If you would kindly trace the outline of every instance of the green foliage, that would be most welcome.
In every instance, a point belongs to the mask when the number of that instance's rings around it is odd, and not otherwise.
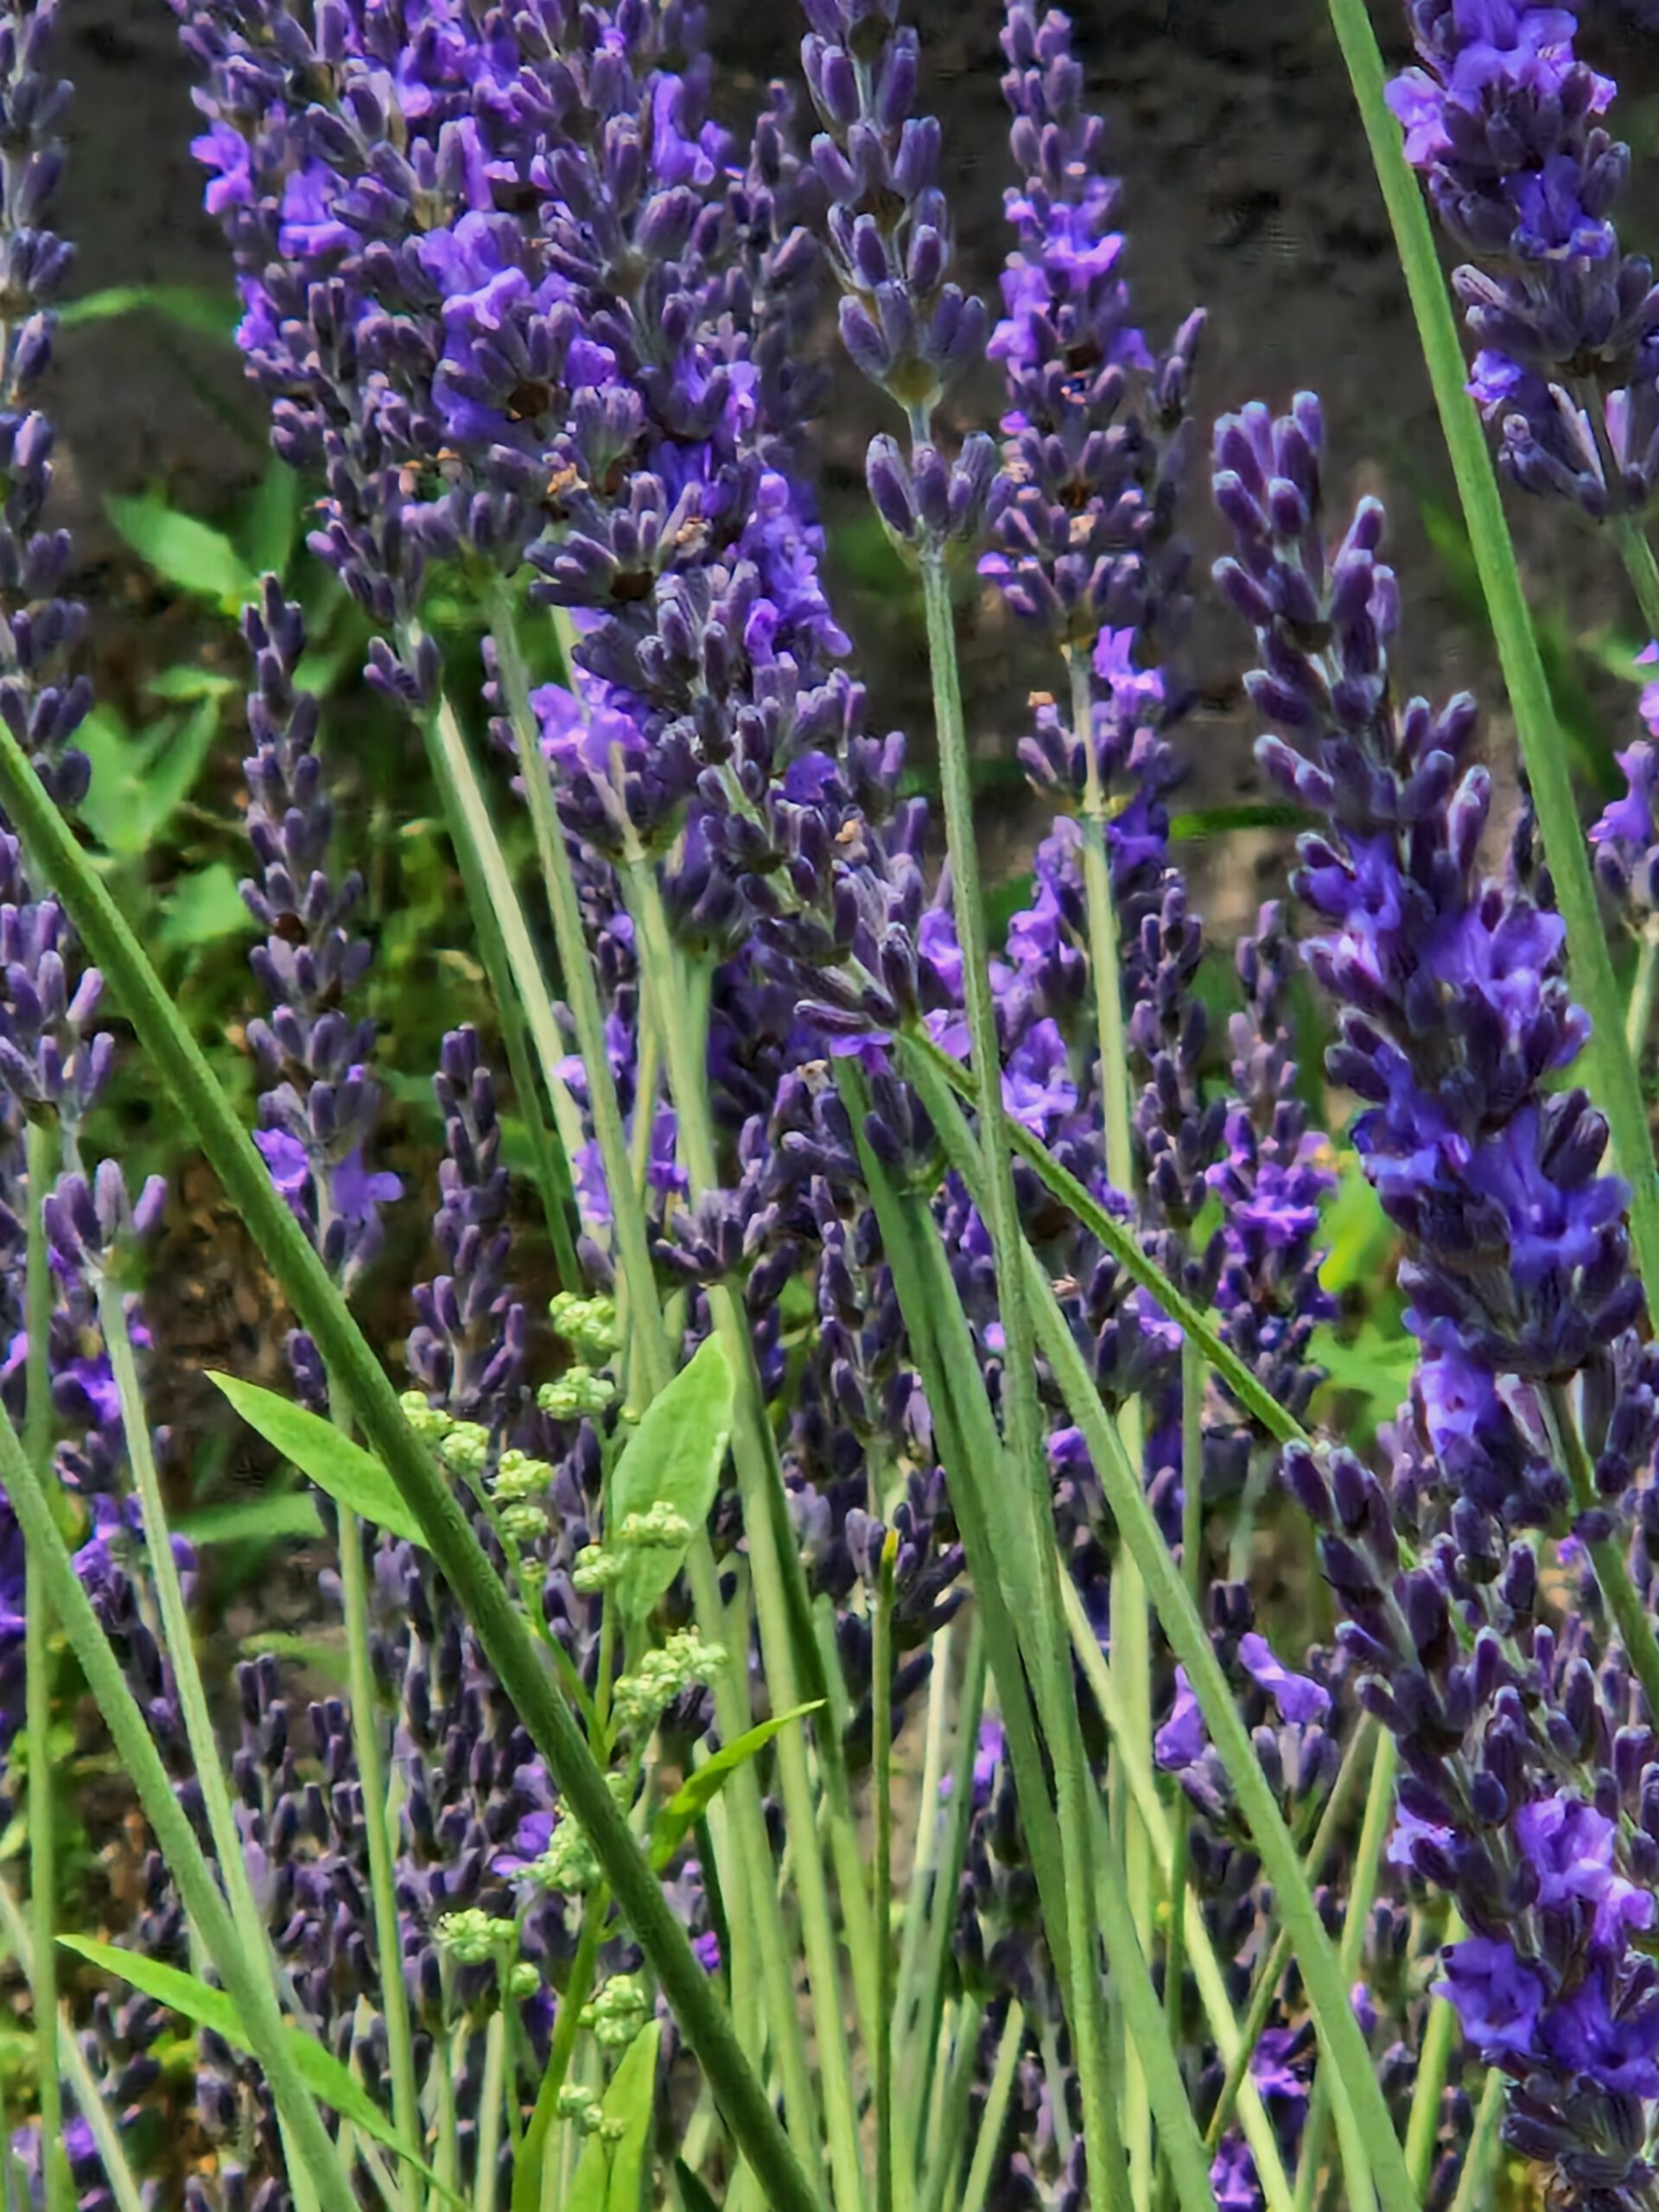
[[[703,1527],[712,1506],[731,1433],[734,1379],[718,1338],[711,1336],[645,1411],[619,1459],[611,1479],[608,1541],[631,1516],[645,1516],[652,1506],[665,1507],[694,1530]],[[639,1621],[671,1585],[683,1563],[686,1546],[656,1544],[631,1550],[616,1592],[626,1618]]]
[[[212,1373],[209,1376],[245,1421],[302,1471],[315,1484],[358,1516],[406,1541],[425,1548],[420,1524],[382,1465],[329,1422],[276,1394],[224,1374]]]
[[[564,2212],[640,2212],[654,2094],[660,2024],[652,2019],[636,2036],[616,2069],[601,2105],[601,2126],[586,2139]]]
[[[219,697],[208,693],[184,716],[168,715],[143,732],[131,732],[116,709],[106,705],[93,709],[76,740],[92,762],[92,785],[79,812],[105,851],[119,859],[138,859],[151,850],[194,786],[219,732]]]
[[[820,1709],[821,1700],[813,1700],[760,1723],[728,1745],[724,1745],[688,1778],[661,1808],[652,1828],[651,1862],[658,1872],[666,1869],[683,1840],[699,1821],[733,1775],[755,1756],[785,1726]]]
[[[59,1945],[214,2033],[239,2050],[251,2051],[252,2044],[235,2005],[226,1992],[147,1955],[88,1937],[62,1933]],[[289,2022],[284,2027],[289,2047],[306,2088],[371,2139],[392,2151],[419,2171],[448,2200],[465,2209],[463,2201],[446,2188],[410,2146],[404,2145],[388,2120],[350,2071],[316,2040]]]
[[[233,615],[257,590],[257,576],[226,534],[169,505],[156,494],[137,498],[105,497],[105,506],[110,520],[124,541],[162,580],[183,592],[207,600],[226,615]]]

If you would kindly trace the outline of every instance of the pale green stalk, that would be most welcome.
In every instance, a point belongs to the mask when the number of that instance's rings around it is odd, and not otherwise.
[[[964,2139],[975,2075],[978,2038],[983,2008],[978,1998],[963,1997],[949,2075],[941,2101],[943,2145],[936,2150],[925,2196],[921,2199],[921,2212],[943,2212],[960,2158],[960,2146]],[[950,2147],[941,2156],[944,2144]]]
[[[1392,1734],[1378,1732],[1368,1796],[1345,1903],[1339,1960],[1351,1986],[1358,1977],[1383,1851],[1393,1819],[1396,1746]],[[1332,2070],[1327,2061],[1319,2066],[1299,2153],[1295,2212],[1312,2212],[1333,2103]],[[1410,2172],[1409,2145],[1406,2160]]]
[[[362,1522],[343,1505],[339,1510],[339,1554],[347,1653],[348,1694],[361,1789],[363,1818],[369,1866],[370,1899],[385,2022],[394,2125],[404,2142],[418,2156],[422,2146],[422,2128],[389,1823],[386,1774],[380,1746],[378,1702],[371,1656],[369,1607]],[[398,2192],[411,2212],[419,2205],[420,2185],[412,2168],[402,2165]],[[335,1404],[336,1418],[349,1430],[343,1406]]]
[[[298,2072],[270,1980],[266,1951],[247,1949],[154,1745],[149,1728],[76,1573],[45,1491],[3,1409],[0,1408],[0,1480],[22,1530],[25,1544],[41,1560],[48,1595],[108,1727],[122,1768],[130,1781],[186,1909],[246,2030],[255,2057],[264,2069],[297,2160],[315,2186],[325,2212],[356,2212],[355,2194],[320,2114]]]
[[[1433,1996],[1420,2054],[1406,2139],[1406,2161],[1420,2197],[1427,2193],[1431,2177],[1440,2120],[1440,2107],[1458,2018],[1455,2006],[1446,1999]],[[1459,1942],[1466,1931],[1455,1907],[1452,1908],[1443,1943]]]
[[[877,1945],[877,2011],[874,2060],[875,2120],[875,2212],[893,2212],[893,2023],[894,1996],[892,1874],[893,1813],[892,1803],[892,1631],[898,1532],[889,1529],[883,1545],[879,1567],[873,1635],[872,1678],[875,1843],[874,1872],[875,1938]]]
[[[39,1563],[31,1552],[25,1560],[25,1725],[27,1751],[29,1891],[35,1970],[29,1978],[38,2069],[38,2102],[48,2212],[73,2212],[75,2193],[62,2143],[63,2115],[59,2056],[56,1934],[57,1855],[51,1726],[53,1669],[52,1618]],[[26,1398],[24,1448],[50,1495],[56,1486],[51,1465],[52,1424],[49,1345],[52,1285],[41,1206],[56,1163],[54,1125],[32,1117],[26,1124]]]
[[[454,710],[447,699],[416,718],[458,865],[518,1104],[531,1143],[535,1177],[563,1287],[575,1289],[582,1281],[567,1217],[575,1204],[569,1160],[582,1143],[575,1106],[557,1071],[563,1052],[537,956]],[[550,1130],[543,1116],[528,1039],[531,1035],[556,1121]]]
[[[1072,1649],[1122,1761],[1124,1774],[1172,1900],[1180,1899],[1179,1916],[1200,2000],[1221,2062],[1230,2069],[1236,2060],[1243,2040],[1229,1999],[1225,1974],[1213,1948],[1199,1898],[1174,1885],[1175,1838],[1158,1792],[1147,1749],[1150,1738],[1136,1736],[1116,1681],[1116,1669],[1109,1665],[1073,1584],[1067,1584],[1066,1601]],[[1248,2070],[1248,2056],[1237,2094],[1242,2126],[1253,2157],[1268,2212],[1290,2212],[1292,2191],[1273,2125]],[[1175,2050],[1182,2047],[1165,2029],[1166,2038]]]
[[[568,845],[559,821],[529,694],[529,681],[510,597],[501,587],[493,608],[493,627],[502,696],[510,719],[565,988],[588,1078],[589,1106],[613,1215],[637,1366],[631,1384],[646,1402],[665,1386],[673,1371],[673,1357],[655,1287],[639,1183],[632,1171]],[[731,1867],[750,1896],[750,1923],[757,1929],[772,2037],[785,2075],[786,2114],[791,2133],[804,2153],[816,2139],[816,2109],[788,1967],[788,1946],[774,1889],[757,1871],[771,1865],[757,1778],[747,1770],[734,1777],[729,1791],[738,1843]],[[730,1742],[751,1724],[743,1651],[734,1649],[714,1684],[721,1734]],[[701,1631],[712,1642],[719,1637],[718,1580],[705,1532],[698,1532],[690,1562]],[[653,1010],[673,989],[671,966],[663,966],[646,982]],[[783,1696],[774,1678],[771,1688],[786,1707],[800,1698]],[[641,1109],[649,1146],[650,1100]],[[734,1919],[743,1916],[734,1899]]]
[[[982,2212],[993,2177],[1024,2031],[1024,2009],[1017,1999],[1011,1999],[982,2113],[974,2155],[957,2212]]]
[[[155,1462],[119,1281],[107,1273],[98,1280],[99,1317],[121,1406],[124,1441],[141,1507],[149,1567],[156,1586],[168,1659],[173,1669],[181,1714],[222,1883],[242,1943],[251,1957],[270,1959],[269,1935],[254,1898],[242,1834],[238,1827],[195,1652],[194,1637]]]
[[[504,1961],[497,1955],[498,2002],[486,2029],[485,2056],[477,2117],[477,2145],[471,2212],[495,2212],[497,2178],[503,2105],[506,2089],[506,1967]]]
[[[1659,569],[1641,518],[1628,512],[1618,512],[1609,518],[1609,524],[1641,612],[1649,639],[1659,640]],[[1605,406],[1599,392],[1592,396],[1592,410],[1605,435]]]
[[[1203,1536],[1203,1411],[1208,1376],[1201,1355],[1191,1338],[1183,1338],[1181,1352],[1183,1509],[1181,1566],[1183,1579],[1195,1603],[1200,1595]],[[1166,2007],[1169,2040],[1178,2052],[1184,2049],[1183,2012],[1185,1964],[1184,1945],[1191,1826],[1178,1790],[1166,1887],[1170,1906],[1165,1962]]]
[[[828,1886],[821,1855],[803,1729],[789,1728],[773,1741],[787,1830],[791,1842],[837,2212],[855,2212],[864,2201],[864,2183]],[[780,1710],[803,1702],[768,1490],[771,1481],[767,1418],[747,1320],[728,1286],[716,1283],[708,1292],[710,1310],[736,1382],[737,1406],[732,1447],[751,1560],[753,1597],[769,1693]],[[631,910],[646,960],[658,981],[653,1001],[662,1020],[670,1084],[694,1198],[719,1184],[707,1092],[706,1057],[701,1035],[690,1034],[686,1015],[697,995],[672,987],[677,965],[653,873],[639,860],[624,871]]]
[[[1492,2067],[1486,2073],[1472,2130],[1451,2212],[1485,2212],[1493,2202],[1492,2171],[1500,2146],[1502,2124],[1506,2107],[1508,2081],[1501,2068]]]
[[[900,2113],[908,2139],[907,2163],[914,2188],[920,2189],[924,2119],[931,2105],[942,2016],[941,1992],[957,1908],[957,1891],[972,1812],[973,1777],[987,1673],[983,1627],[976,1611],[957,1708],[957,1738],[951,1789],[925,1928],[918,1937],[915,1958],[902,1969],[896,2015],[906,2044]],[[924,1818],[938,1802],[937,1796],[924,1800]],[[912,1903],[918,1903],[920,1890],[912,1891]]]
[[[1401,2146],[1348,1996],[1348,1987],[1280,1808],[1261,1768],[1203,1620],[1160,1535],[1136,1472],[1129,1466],[1116,1427],[1105,1416],[1088,1368],[1035,1255],[1028,1255],[1027,1273],[1034,1292],[1039,1335],[1073,1421],[1080,1427],[1122,1539],[1134,1547],[1160,1624],[1193,1689],[1292,1938],[1328,2064],[1352,2097],[1356,2129],[1344,2145],[1356,2212],[1363,2212],[1363,2169],[1369,2165],[1387,2212],[1416,2212]]]
[[[76,2106],[92,2133],[105,2179],[116,2201],[118,2212],[144,2212],[142,2194],[100,2088],[81,2050],[78,2037],[67,2015],[54,2014],[59,2061],[70,2082]],[[0,1878],[0,1922],[31,1990],[36,1986],[36,1955],[28,1920],[6,1883]]]
[[[1089,1809],[1091,1785],[1083,1750],[1048,1525],[1052,1506],[1035,1390],[1034,1350],[1020,1262],[1020,1228],[1009,1159],[999,1041],[990,981],[969,759],[949,588],[942,550],[930,547],[920,563],[948,847],[953,872],[953,907],[963,962],[963,991],[987,1174],[987,1226],[991,1238],[1005,1350],[1002,1363],[1007,1444],[1034,1560],[1036,1614],[1022,1629],[1032,1638],[1038,1661],[1033,1677],[1053,1767],[1073,1974],[1071,2024],[1095,2185],[1112,2204],[1122,2177],[1103,2153],[1117,2133],[1111,2117],[1107,2014],[1090,1916],[1095,1891]]]
[[[1637,966],[1626,1012],[1625,1035],[1628,1048],[1639,1071],[1651,1027],[1656,982],[1659,976],[1659,917],[1649,917],[1638,935]]]
[[[1071,648],[1066,655],[1070,682],[1073,740],[1081,747],[1086,768],[1081,830],[1089,950],[1096,1014],[1107,1176],[1114,1189],[1128,1196],[1135,1188],[1135,1170],[1131,1129],[1131,1094],[1119,938],[1111,883],[1106,801],[1093,734],[1093,685],[1087,650]],[[1132,1556],[1119,1546],[1110,1570],[1110,1600],[1115,1666],[1128,1709],[1151,1736],[1151,1650],[1145,1592]],[[1111,1776],[1114,1833],[1121,1839],[1137,1935],[1143,1948],[1150,1945],[1153,1904],[1149,1849],[1120,1772]],[[1151,2122],[1145,2072],[1132,2037],[1123,2048],[1124,2131],[1135,2202],[1144,2211],[1152,2194]],[[1142,1409],[1138,1397],[1130,1397],[1119,1412],[1125,1447],[1132,1464],[1141,1465],[1144,1447]]]
[[[1400,128],[1387,105],[1385,70],[1364,0],[1329,0],[1331,16],[1344,54],[1394,235],[1461,502],[1567,941],[1574,995],[1590,1016],[1592,1033],[1585,1050],[1586,1084],[1608,1120],[1618,1171],[1630,1186],[1630,1232],[1638,1271],[1647,1285],[1659,1285],[1659,1171],[1641,1084],[1623,1032],[1622,1007],[1562,745],[1483,428],[1466,387],[1468,370],[1418,181],[1405,161]],[[1645,600],[1657,597],[1639,575],[1638,592]]]

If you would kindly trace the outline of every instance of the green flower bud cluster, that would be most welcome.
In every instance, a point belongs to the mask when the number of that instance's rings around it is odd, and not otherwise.
[[[549,1318],[555,1331],[590,1365],[600,1364],[614,1356],[620,1344],[615,1300],[602,1294],[586,1298],[562,1291],[549,1302]]]
[[[726,1652],[720,1645],[704,1643],[694,1628],[675,1631],[661,1647],[645,1654],[636,1672],[619,1678],[613,1694],[612,1714],[618,1729],[636,1733],[652,1726],[664,1708],[695,1684],[704,1681],[726,1662]]]
[[[589,1544],[581,1548],[573,1564],[571,1576],[573,1586],[580,1594],[595,1595],[613,1587],[626,1572],[626,1561],[620,1554],[607,1550],[601,1544]]]
[[[483,1965],[518,1947],[518,1929],[515,1919],[494,1916],[475,1907],[442,1916],[436,1923],[435,1936],[438,1947],[463,1966]]]
[[[580,2013],[581,2024],[590,2030],[602,2048],[620,2049],[632,2042],[644,2024],[648,2007],[646,1993],[638,1974],[618,1974],[613,1976]]]
[[[660,1499],[644,1512],[626,1515],[613,1541],[620,1549],[641,1548],[683,1549],[690,1541],[692,1529],[685,1518]]]
[[[490,1432],[482,1425],[475,1422],[454,1421],[438,1446],[438,1456],[451,1470],[465,1478],[481,1474],[488,1464],[491,1447]]]
[[[597,2093],[582,2084],[569,2084],[561,2089],[557,2104],[558,2117],[573,2124],[582,2134],[600,2134],[606,2141],[617,2142],[626,2133],[626,2121],[619,2116],[603,2114]]]
[[[402,1393],[399,1402],[406,1421],[415,1434],[433,1446],[439,1444],[454,1425],[454,1417],[442,1408],[431,1407],[423,1394],[416,1389]]]
[[[542,1891],[568,1895],[581,1895],[595,1887],[601,1878],[600,1865],[584,1831],[576,1821],[566,1815],[556,1821],[545,1848],[537,1859],[528,1864],[523,1878]]]
[[[527,1502],[511,1504],[503,1510],[499,1516],[499,1525],[504,1535],[514,1543],[526,1546],[545,1534],[552,1523],[544,1508]]]
[[[598,1375],[585,1367],[572,1366],[555,1380],[542,1385],[536,1393],[538,1408],[551,1418],[561,1421],[573,1421],[582,1417],[595,1418],[607,1411],[617,1397],[617,1385],[607,1376]]]
[[[498,1503],[505,1506],[540,1497],[553,1484],[556,1472],[550,1463],[512,1446],[501,1453],[493,1482],[493,1493]]]

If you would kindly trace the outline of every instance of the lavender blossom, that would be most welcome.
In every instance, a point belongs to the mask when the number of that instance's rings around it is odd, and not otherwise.
[[[1477,9],[1456,0],[1408,0],[1407,14],[1420,62],[1389,85],[1389,101],[1404,130],[1407,159],[1426,176],[1433,205],[1455,244],[1475,258],[1453,276],[1479,351],[1469,388],[1489,419],[1500,424],[1502,462],[1525,489],[1574,500],[1592,515],[1644,504],[1650,494],[1659,439],[1659,302],[1648,258],[1623,252],[1610,214],[1630,173],[1630,150],[1599,124],[1617,88],[1576,56],[1573,8],[1505,0]]]

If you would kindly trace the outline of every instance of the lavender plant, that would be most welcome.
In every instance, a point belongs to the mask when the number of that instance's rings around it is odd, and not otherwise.
[[[276,579],[249,608],[245,896],[258,937],[244,1035],[259,1071],[245,1128],[90,861],[82,615],[48,518],[51,433],[29,394],[67,250],[38,226],[60,161],[45,0],[0,18],[0,1918],[33,2031],[0,2083],[7,2208],[182,2204],[191,2212],[1452,2212],[1499,2198],[1637,2212],[1659,2201],[1656,1173],[1640,1065],[1651,1027],[1655,755],[1620,753],[1629,789],[1580,826],[1495,489],[1464,385],[1519,487],[1606,522],[1645,619],[1659,621],[1646,535],[1657,361],[1646,262],[1624,253],[1610,210],[1630,167],[1599,120],[1613,87],[1577,56],[1569,10],[1413,0],[1418,60],[1389,91],[1357,0],[1332,1],[1399,238],[1515,703],[1527,783],[1504,820],[1471,700],[1402,700],[1382,508],[1329,521],[1317,400],[1276,416],[1202,357],[1200,312],[1149,346],[1072,25],[1007,0],[1003,91],[1011,120],[1003,315],[992,321],[953,243],[945,140],[896,0],[807,0],[800,89],[777,85],[745,124],[716,82],[698,10],[648,0],[174,0],[207,128],[197,144],[277,455],[308,480],[313,552],[360,605],[367,675],[402,715],[410,836],[431,796],[462,894],[479,986],[447,1004],[429,1160],[384,1109],[429,1071],[370,1014],[365,830],[340,771],[353,741],[304,686],[304,623]],[[167,1191],[123,1173],[107,996],[269,1264],[285,1310],[267,1313],[281,1389],[220,1374],[233,1416],[308,1486],[306,1637],[264,1639],[231,1673],[198,1558],[177,1530],[181,1421],[163,1304],[139,1302]],[[815,493],[830,305],[850,361],[899,410],[867,453],[868,486],[895,554],[915,572],[932,683],[944,842],[870,722]],[[1244,620],[1265,774],[1306,822],[1284,888],[1225,957],[1206,937],[1171,804],[1192,765],[1183,640],[1193,600],[1210,591]],[[978,854],[957,609],[969,590],[1026,650],[1036,686],[1015,731],[1040,823],[1028,896],[993,931]],[[1368,1459],[1343,1435],[1330,1243],[1362,1185],[1391,1240],[1412,1378]],[[131,1873],[78,1894],[62,1879],[66,1823],[108,1840],[109,1808],[54,1770],[60,1742],[106,1735],[130,1796]],[[1471,257],[1454,280],[1478,342],[1465,371],[1410,169]],[[1193,572],[1200,397],[1213,433],[1213,492],[1234,550]],[[1005,411],[964,425],[982,356],[1001,365]],[[1292,1007],[1303,969],[1329,1027],[1322,1068]],[[435,1193],[429,1258],[409,1267],[421,1189]],[[1633,939],[1627,1006],[1603,918]]]

